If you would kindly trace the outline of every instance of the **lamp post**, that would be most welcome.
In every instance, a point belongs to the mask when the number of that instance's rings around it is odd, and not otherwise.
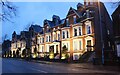
[[[101,22],[102,18],[101,20],[101,15],[100,10],[101,12],[100,5],[100,1],[98,0],[98,10],[99,12],[98,11],[99,15],[100,29],[100,32],[101,38],[102,50],[102,64],[104,64],[104,46],[103,39],[102,26]]]

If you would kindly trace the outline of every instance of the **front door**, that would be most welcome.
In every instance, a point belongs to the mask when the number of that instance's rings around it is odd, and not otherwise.
[[[54,45],[52,47],[51,45],[49,49],[50,51],[48,52],[54,52]]]
[[[91,40],[87,40],[87,51],[91,51],[92,49],[91,44]]]

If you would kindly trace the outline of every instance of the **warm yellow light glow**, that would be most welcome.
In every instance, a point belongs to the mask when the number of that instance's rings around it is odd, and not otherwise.
[[[54,54],[52,52],[49,56],[50,59],[54,59]]]
[[[25,56],[21,55],[22,58]]]
[[[35,54],[33,54],[33,58],[36,58],[38,56]]]
[[[66,54],[62,54],[62,58],[60,59],[66,59]]]

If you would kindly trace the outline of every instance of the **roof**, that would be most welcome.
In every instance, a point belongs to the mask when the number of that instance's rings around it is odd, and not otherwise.
[[[65,19],[63,19],[59,20],[58,25],[57,23],[56,25],[54,21],[52,21],[45,19],[44,21],[44,25],[46,23],[52,28],[55,26],[57,26],[61,24],[64,24],[65,23]],[[57,18],[59,19],[58,16]],[[55,15],[54,17],[56,17]]]
[[[68,12],[67,16],[71,14],[70,13],[72,10],[74,14],[75,13],[79,18],[81,17],[81,13],[79,12],[75,9],[71,7],[70,8]]]
[[[30,29],[32,27],[35,32],[41,32],[42,31],[42,27],[38,25],[31,25]]]
[[[30,38],[30,32],[28,31],[24,31],[20,32],[23,33],[26,38]]]
[[[19,35],[17,35],[17,39],[20,39],[21,36]]]

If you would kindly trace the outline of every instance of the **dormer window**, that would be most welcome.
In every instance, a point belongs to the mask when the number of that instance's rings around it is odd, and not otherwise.
[[[66,25],[69,26],[69,19],[67,17],[66,21]]]
[[[75,25],[76,23],[76,16],[73,16],[74,22]]]

